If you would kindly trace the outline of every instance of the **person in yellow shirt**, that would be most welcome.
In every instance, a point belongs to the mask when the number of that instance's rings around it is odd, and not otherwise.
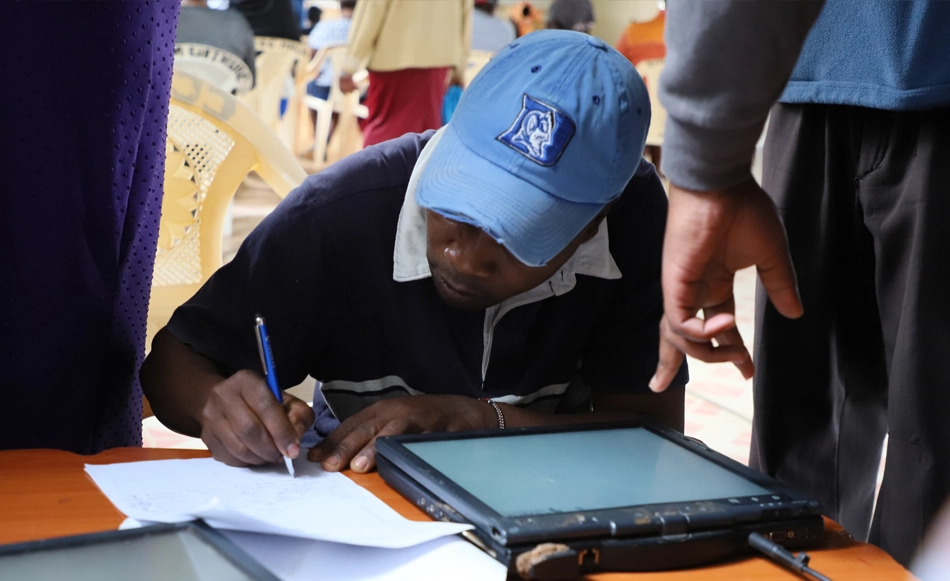
[[[370,85],[365,100],[369,115],[363,127],[364,147],[411,133],[418,133],[441,126],[441,110],[450,68],[453,82],[460,84],[471,44],[473,4],[471,0],[373,0],[358,2],[353,18],[348,41],[347,57],[341,71],[340,86],[343,91],[355,90],[351,74],[364,65],[368,69]]]

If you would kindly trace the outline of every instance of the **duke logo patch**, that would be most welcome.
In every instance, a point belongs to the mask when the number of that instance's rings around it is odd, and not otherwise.
[[[575,124],[568,116],[555,108],[524,94],[522,109],[509,129],[495,139],[497,139],[541,166],[552,166],[558,161],[575,131]]]

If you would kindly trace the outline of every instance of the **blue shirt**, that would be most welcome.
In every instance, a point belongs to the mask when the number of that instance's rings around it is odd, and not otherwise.
[[[828,0],[817,21],[808,36],[790,80],[780,100],[786,103],[814,103],[849,105],[888,110],[918,110],[950,105],[950,2],[939,0],[896,1],[892,0]]]
[[[516,39],[515,25],[509,21],[500,19],[477,9],[473,11],[472,26],[472,50],[496,52]]]

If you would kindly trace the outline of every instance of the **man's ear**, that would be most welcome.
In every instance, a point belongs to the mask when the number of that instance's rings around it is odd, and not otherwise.
[[[607,217],[614,202],[609,202],[598,214],[581,232],[581,244],[585,243],[593,238],[598,231],[601,223]]]

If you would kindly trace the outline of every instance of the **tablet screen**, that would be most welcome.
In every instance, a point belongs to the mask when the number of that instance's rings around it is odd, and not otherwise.
[[[163,581],[171,579],[179,581],[251,581],[253,578],[233,564],[191,529],[182,529],[160,533],[72,546],[58,547],[0,556],[0,579],[7,581],[35,581],[43,579],[68,579],[76,581],[98,581],[114,579],[135,579],[139,581]]]
[[[689,502],[770,494],[768,490],[644,428],[616,429],[403,443],[407,449],[504,517],[511,517],[614,508],[660,503]]]

